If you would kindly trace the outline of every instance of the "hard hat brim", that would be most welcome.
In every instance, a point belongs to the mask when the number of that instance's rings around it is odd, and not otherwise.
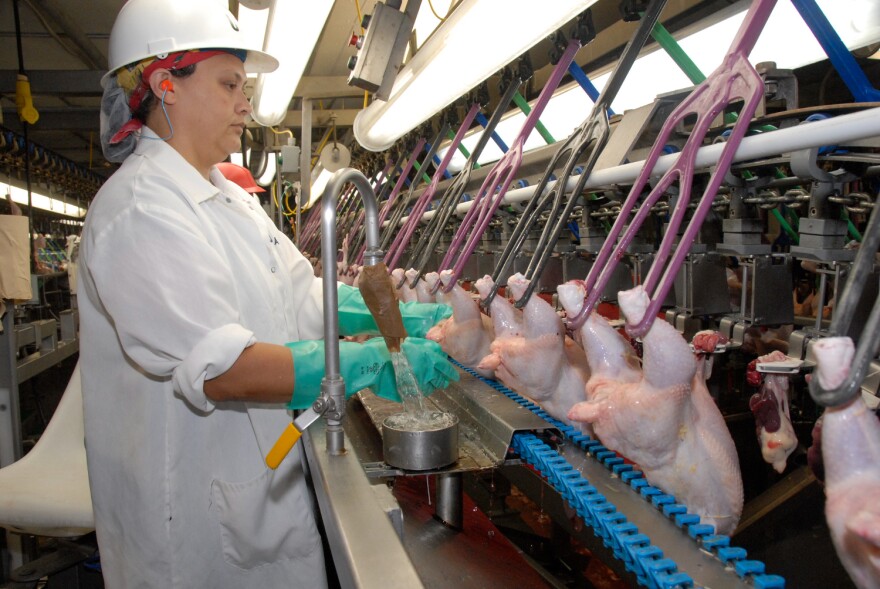
[[[262,51],[252,49],[248,49],[244,63],[245,73],[251,74],[270,73],[276,70],[279,66],[279,61],[274,57],[269,54]],[[116,70],[112,70],[105,73],[101,79],[101,84],[103,88],[106,82],[112,74],[116,74]],[[240,51],[238,48],[233,50]]]

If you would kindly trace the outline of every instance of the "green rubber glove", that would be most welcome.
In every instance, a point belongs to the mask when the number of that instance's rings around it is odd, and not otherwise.
[[[355,287],[338,282],[338,312],[340,333],[347,336],[364,335],[376,335],[380,334],[374,319],[367,307],[359,290]],[[423,338],[432,327],[442,320],[452,315],[452,308],[448,305],[436,303],[402,302],[399,305],[404,326],[408,334],[413,337]]]
[[[383,338],[379,337],[360,343],[340,341],[340,373],[346,384],[346,395],[350,395],[364,388],[371,388],[378,396],[397,402],[401,402],[397,389],[393,363]],[[409,337],[403,341],[402,349],[423,394],[427,395],[439,388],[445,388],[450,382],[459,380],[459,373],[449,362],[438,343],[420,338]],[[321,381],[324,375],[324,340],[309,340],[285,344],[293,355],[295,375],[295,387],[293,397],[288,405],[289,409],[304,409],[310,407],[320,394]]]

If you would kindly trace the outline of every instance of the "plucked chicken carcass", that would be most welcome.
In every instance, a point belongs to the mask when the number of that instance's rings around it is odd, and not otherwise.
[[[860,393],[850,403],[837,407],[830,407],[824,412],[821,434],[821,446],[825,473],[826,517],[836,551],[842,563],[856,585],[861,589],[877,589],[880,585],[880,423],[866,405]],[[817,362],[816,377],[823,388],[829,390],[837,388],[848,376],[854,352],[853,341],[847,337],[831,337],[819,340],[814,346]]]
[[[495,339],[520,336],[522,332],[522,312],[514,307],[508,300],[500,296],[495,296],[490,304],[489,311],[494,328]],[[479,293],[481,299],[486,300],[495,284],[490,275],[486,275],[482,278],[477,280],[474,285]]]
[[[477,301],[457,283],[450,292],[445,294],[438,290],[440,302],[450,305],[453,312],[452,316],[440,322],[428,331],[426,338],[438,342],[447,354],[462,364],[473,369],[486,378],[494,378],[494,370],[477,368],[481,359],[490,353],[490,345],[494,337],[494,330],[491,319],[480,311]],[[439,275],[435,272],[427,274],[424,281],[430,289],[439,281],[447,286],[452,279],[452,271],[446,270]]]
[[[592,424],[595,433],[605,446],[620,453],[637,464],[651,484],[671,495],[701,517],[701,522],[714,525],[718,534],[730,534],[735,528],[742,511],[743,489],[736,449],[720,412],[708,393],[689,346],[672,326],[661,320],[655,321],[643,339],[644,356],[641,370],[634,366],[630,346],[600,317],[593,314],[581,329],[581,337],[592,373],[587,389],[588,400],[574,406],[569,413],[570,418]],[[619,305],[630,323],[639,323],[650,302],[643,286],[619,293]],[[584,290],[582,284],[570,283],[559,287],[559,299],[569,315],[575,315],[583,305]]]
[[[522,313],[522,335],[497,338],[491,345],[491,353],[479,363],[481,368],[494,370],[497,378],[509,388],[539,404],[546,412],[557,419],[580,428],[584,433],[593,434],[588,425],[568,419],[568,410],[577,403],[586,400],[586,384],[589,377],[589,368],[583,349],[566,334],[561,318],[549,304],[538,296],[531,296]],[[515,299],[521,298],[530,281],[518,273],[508,279],[508,285]],[[508,303],[503,299],[500,304]]]
[[[399,300],[403,302],[412,302],[417,301],[417,295],[414,289],[410,288],[409,283],[405,278],[405,273],[403,268],[396,268],[391,271],[392,282],[395,287],[395,291]],[[400,284],[400,288],[396,287]]]
[[[430,286],[426,282],[426,280],[422,279],[417,282],[414,288],[416,295],[416,301],[423,303],[431,303],[436,302],[435,297],[431,292]],[[413,280],[418,276],[419,271],[413,268],[409,268],[404,274],[408,283],[412,284]]]
[[[760,385],[760,391],[751,396],[749,406],[755,417],[757,434],[764,460],[780,474],[785,470],[788,456],[797,448],[798,440],[791,421],[789,407],[789,397],[790,379],[784,374],[763,373],[763,378],[756,368],[758,363],[780,362],[788,359],[786,355],[779,351],[774,351],[769,354],[759,357],[749,365],[748,379],[751,385]]]

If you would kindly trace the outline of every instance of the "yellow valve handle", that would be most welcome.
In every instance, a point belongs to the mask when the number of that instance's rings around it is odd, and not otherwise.
[[[301,437],[306,428],[320,418],[327,406],[320,398],[312,407],[304,411],[291,423],[287,426],[271,449],[267,455],[265,460],[267,465],[270,469],[276,469]]]
[[[276,469],[294,446],[303,433],[291,422],[283,432],[265,458],[267,466],[271,469]]]

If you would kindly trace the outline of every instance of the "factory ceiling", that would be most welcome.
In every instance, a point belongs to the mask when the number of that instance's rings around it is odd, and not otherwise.
[[[15,104],[15,82],[21,63],[30,80],[34,105],[39,113],[39,121],[27,127],[30,141],[80,171],[84,170],[98,182],[112,173],[114,166],[103,159],[99,141],[100,79],[107,66],[108,37],[116,14],[124,0],[15,0],[0,3],[0,101],[3,128],[20,135],[24,132]],[[337,0],[281,127],[291,128],[300,142],[301,97],[313,98],[313,145],[335,121],[338,137],[352,137],[347,133],[364,102],[364,91],[347,85],[349,59],[356,51],[347,43],[352,34],[359,31],[358,11],[369,15],[377,0]],[[576,58],[577,64],[598,66],[612,62],[627,40],[615,27],[620,18],[620,0],[600,0],[591,10],[598,35],[594,41],[581,49]],[[670,0],[662,18],[671,32],[693,23],[730,4],[728,0]],[[552,68],[549,64],[550,45],[548,41],[537,45],[529,54],[535,74],[525,93],[530,100],[537,95]],[[352,147],[356,157],[354,164],[368,165],[380,157]],[[257,146],[270,141],[271,135],[254,125],[251,131]],[[497,100],[499,79],[487,81],[491,100]],[[14,7],[17,3],[20,28],[20,54],[18,48]],[[21,177],[21,170],[11,170],[7,160],[4,171],[7,175]],[[238,0],[230,0],[230,10],[238,11]]]

